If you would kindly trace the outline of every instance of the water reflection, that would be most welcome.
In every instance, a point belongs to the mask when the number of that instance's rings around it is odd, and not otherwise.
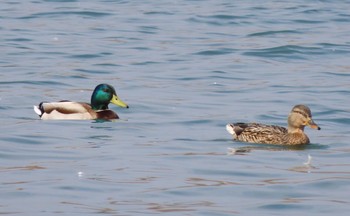
[[[326,145],[313,144],[305,145],[278,145],[258,144],[248,144],[245,146],[240,146],[236,148],[231,147],[227,148],[227,153],[228,155],[232,155],[248,153],[252,151],[260,150],[265,151],[302,151],[312,149],[326,149],[329,147]]]

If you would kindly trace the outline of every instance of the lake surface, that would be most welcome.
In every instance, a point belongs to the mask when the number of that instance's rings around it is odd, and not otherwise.
[[[122,0],[118,1],[46,0],[27,1],[3,0],[0,11],[0,122],[0,156],[0,215],[216,215],[348,215],[350,208],[350,60],[350,1],[344,1],[242,1],[220,0],[138,1]],[[254,145],[233,141],[224,128],[228,122],[247,121],[286,126],[286,117],[295,104],[306,104],[312,109],[314,121],[323,129],[319,131],[305,128],[312,144],[301,148],[287,148],[265,145]],[[89,102],[94,87],[100,83],[109,83],[115,87],[120,98],[131,107],[127,109],[110,106],[122,119],[115,121],[41,121],[32,109],[41,101],[56,101],[64,99]]]

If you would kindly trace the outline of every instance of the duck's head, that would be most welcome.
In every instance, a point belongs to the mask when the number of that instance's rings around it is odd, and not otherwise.
[[[288,117],[288,129],[291,130],[299,130],[297,129],[304,130],[305,125],[306,126],[308,126],[314,129],[320,130],[321,128],[312,120],[312,116],[311,111],[308,106],[302,105],[297,105],[295,106],[294,106],[290,113]]]
[[[120,100],[116,93],[114,88],[110,85],[106,84],[99,84],[95,89],[91,97],[91,105],[92,109],[97,110],[103,110],[108,109],[108,103],[112,103],[121,107],[125,108],[129,108],[127,104]]]

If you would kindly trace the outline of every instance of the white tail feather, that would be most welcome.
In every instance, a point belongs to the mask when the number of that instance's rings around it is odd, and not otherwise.
[[[226,130],[229,131],[227,132],[234,136],[236,136],[235,130],[234,132],[232,125],[231,127],[231,124],[227,124],[226,126]]]
[[[42,111],[38,108],[40,107],[34,105],[34,109],[35,113],[39,115],[40,117],[42,115]]]

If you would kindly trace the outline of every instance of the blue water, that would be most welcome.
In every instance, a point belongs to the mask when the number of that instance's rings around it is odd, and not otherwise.
[[[220,0],[186,1],[134,1],[126,0],[114,1],[48,0],[26,1],[6,0],[1,2],[0,15],[0,131],[0,215],[218,215],[348,215],[350,182],[350,129],[350,89],[350,1],[269,1],[265,2]],[[287,148],[234,142],[224,128],[227,122],[252,121],[285,126],[288,113],[293,106],[300,103],[308,105],[322,130],[305,129],[312,144],[302,148]],[[121,120],[110,122],[82,121],[40,121],[31,107],[42,101],[55,101],[65,99],[88,102],[93,88],[100,83],[109,83],[115,87],[120,98],[129,104],[130,109],[110,107],[119,114]],[[233,155],[230,148],[239,150]]]

